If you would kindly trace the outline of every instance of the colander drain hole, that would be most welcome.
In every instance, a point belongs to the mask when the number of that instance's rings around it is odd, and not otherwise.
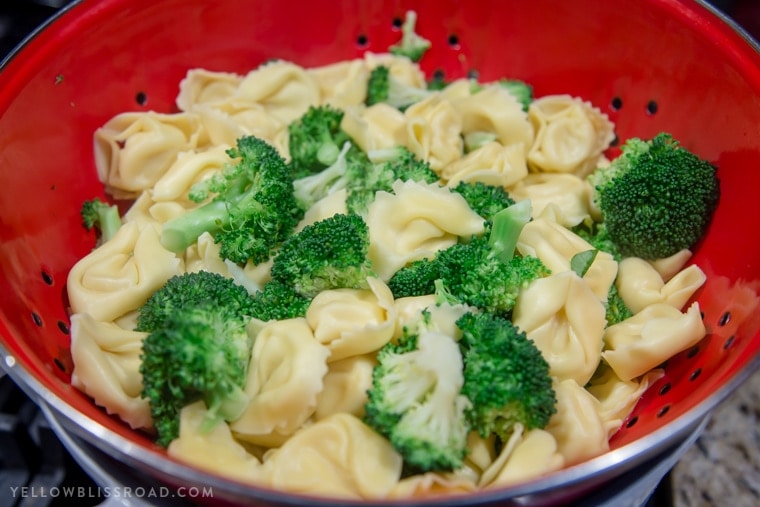
[[[35,325],[39,327],[43,327],[43,321],[40,315],[33,311],[31,313],[31,317]]]
[[[460,41],[458,35],[454,34],[450,34],[447,39],[447,42],[449,46],[453,49],[459,49],[460,47]]]
[[[646,105],[646,111],[648,115],[653,115],[657,113],[658,109],[658,103],[654,100],[650,100]]]
[[[622,108],[623,104],[623,102],[621,98],[616,96],[615,98],[614,96],[610,102],[610,106],[613,111],[618,111]]]
[[[660,396],[664,396],[665,395],[671,390],[672,386],[672,384],[668,382],[663,385],[658,392]]]
[[[359,34],[356,39],[356,43],[357,45],[360,49],[365,48],[367,47],[369,43],[369,39],[367,35],[365,34]]]
[[[671,405],[664,405],[664,406],[660,408],[656,414],[656,417],[660,418],[664,416],[669,412]]]
[[[726,350],[731,347],[735,339],[735,335],[731,335],[725,342],[723,346],[723,349]]]
[[[702,368],[698,368],[694,370],[689,377],[689,381],[694,381],[700,376],[702,372]]]
[[[46,271],[43,269],[41,272],[41,277],[43,281],[46,285],[51,286],[54,284],[54,280],[51,274]]]
[[[731,314],[730,311],[726,311],[726,312],[722,314],[718,321],[718,326],[722,327],[726,325],[730,322],[731,318]]]
[[[147,94],[143,91],[138,91],[136,94],[135,99],[136,103],[140,106],[145,106],[147,103]]]

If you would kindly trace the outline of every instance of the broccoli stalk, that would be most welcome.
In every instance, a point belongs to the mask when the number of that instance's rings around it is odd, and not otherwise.
[[[463,334],[458,344],[461,348],[464,362],[464,380],[462,392],[472,403],[465,413],[471,427],[484,438],[493,433],[506,442],[518,423],[527,430],[545,427],[556,410],[556,398],[547,362],[533,342],[507,319],[483,312],[468,312],[455,322]]]
[[[312,106],[298,119],[288,125],[289,140],[288,145],[290,156],[289,166],[292,179],[301,178],[319,172],[335,163],[345,142],[350,140],[348,135],[341,129],[341,122],[344,115],[343,111],[332,106],[326,104],[318,106]]]
[[[98,198],[94,198],[89,200],[84,201],[81,207],[80,212],[83,224],[87,230],[97,229],[99,232],[99,242],[102,243],[107,241],[115,236],[122,224],[118,208],[115,204],[109,204]]]
[[[157,443],[165,447],[178,436],[180,411],[185,406],[198,400],[203,400],[209,409],[201,430],[210,430],[214,425],[223,420],[233,421],[241,415],[247,406],[248,398],[243,389],[246,378],[252,343],[245,329],[246,321],[230,309],[207,301],[196,305],[179,307],[165,319],[162,326],[149,334],[143,341],[140,370],[143,381],[142,396],[148,399],[154,424],[158,434]]]
[[[361,216],[354,214],[337,214],[307,226],[287,239],[282,245],[274,261],[271,269],[272,279],[291,287],[303,298],[312,298],[324,290],[339,288],[367,288],[367,277],[374,275],[368,258],[369,238],[369,229]]]
[[[622,256],[634,256],[650,260],[668,257],[684,249],[691,249],[705,234],[718,203],[720,191],[716,167],[684,148],[670,134],[660,133],[648,141],[635,138],[629,139],[621,148],[622,153],[606,167],[598,169],[588,177],[594,191],[594,199],[601,212],[607,236]]]
[[[402,456],[407,466],[415,471],[450,470],[461,468],[466,453],[469,428],[464,413],[471,403],[461,393],[464,378],[461,352],[454,338],[430,326],[430,314],[426,311],[422,320],[411,329],[407,328],[398,342],[385,345],[377,354],[378,365],[373,370],[372,386],[368,392],[368,400],[365,406],[365,423],[387,438]]]
[[[267,260],[281,243],[292,231],[303,213],[296,203],[291,179],[285,162],[274,147],[263,140],[252,136],[239,138],[236,147],[227,151],[231,158],[239,158],[238,163],[229,165],[221,172],[193,187],[189,197],[196,202],[202,202],[212,194],[217,194],[211,201],[165,223],[162,230],[161,243],[170,251],[181,252],[196,241],[201,234],[209,231],[220,246],[220,257],[243,265],[250,260],[257,264]]]
[[[396,44],[389,47],[389,53],[399,56],[404,56],[415,62],[420,61],[424,54],[430,49],[431,45],[430,41],[420,36],[416,31],[417,13],[412,10],[406,11],[404,23],[401,28],[402,34],[401,40]]]
[[[368,107],[380,103],[384,103],[401,110],[430,96],[434,92],[426,88],[418,88],[404,83],[393,76],[387,66],[380,65],[374,68],[370,73],[367,85],[367,93],[365,102]]]

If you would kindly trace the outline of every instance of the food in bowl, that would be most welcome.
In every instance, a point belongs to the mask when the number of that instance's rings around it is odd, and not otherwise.
[[[473,491],[519,483],[602,454],[644,390],[662,373],[658,365],[706,336],[699,305],[692,299],[707,278],[689,256],[708,226],[720,196],[715,167],[684,149],[669,134],[623,140],[620,157],[606,158],[615,141],[614,124],[593,104],[572,95],[533,96],[528,82],[428,79],[416,62],[426,41],[409,33],[393,51],[308,69],[286,60],[271,60],[243,75],[194,68],[179,85],[177,113],[123,112],[95,132],[95,161],[106,192],[129,206],[116,216],[117,206],[93,200],[84,204],[85,225],[100,227],[99,245],[70,271],[72,383],[135,429],[153,432],[172,458],[227,477],[286,491],[350,498],[398,498]]]

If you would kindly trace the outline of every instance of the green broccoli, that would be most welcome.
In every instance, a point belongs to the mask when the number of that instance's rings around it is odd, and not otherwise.
[[[243,389],[246,379],[252,344],[246,330],[246,319],[241,317],[234,309],[207,300],[200,303],[177,307],[166,317],[161,326],[150,333],[143,341],[140,369],[143,383],[142,396],[148,400],[154,425],[157,431],[157,444],[165,446],[178,437],[180,412],[183,407],[198,400],[203,400],[209,409],[201,430],[208,430],[222,420],[232,421],[241,416],[248,403],[248,398]]]
[[[630,139],[621,147],[622,154],[613,160],[609,166],[598,169],[588,177],[594,189],[594,200],[601,211],[608,236],[623,256],[634,256],[650,260],[668,257],[684,249],[691,249],[705,234],[718,203],[720,191],[716,167],[684,148],[670,134],[660,133],[650,140]]]
[[[252,295],[251,312],[252,317],[263,321],[276,320],[282,320],[300,317],[305,317],[308,308],[311,302],[312,298],[307,298],[296,292],[295,288],[291,285],[278,280],[272,279],[264,284],[261,290]]]
[[[366,154],[348,140],[343,145],[335,162],[330,166],[320,171],[293,181],[294,194],[297,205],[303,210],[307,210],[317,202],[332,193],[341,190],[345,190],[352,180],[362,177],[368,171],[371,164]]]
[[[589,243],[593,248],[610,254],[618,262],[623,259],[614,242],[610,238],[606,226],[604,222],[596,222],[592,220],[586,220],[571,228],[570,230]]]
[[[412,152],[404,146],[397,146],[387,149],[370,151],[367,155],[371,163],[366,165],[355,164],[352,168],[347,185],[347,210],[364,216],[378,191],[392,192],[393,183],[397,180],[430,183],[439,182],[439,177],[431,168],[429,163],[420,159]]]
[[[423,258],[413,261],[400,269],[388,280],[387,284],[392,293],[395,298],[419,296],[433,294],[436,292],[435,283],[441,276],[440,264],[434,259]]]
[[[534,98],[533,89],[531,85],[521,80],[504,78],[497,81],[497,84],[505,89],[517,99],[522,106],[523,110],[527,112],[531,103],[533,102]]]
[[[456,192],[462,195],[467,202],[470,208],[487,221],[492,221],[494,215],[500,211],[516,203],[511,197],[504,187],[496,185],[487,184],[479,181],[471,182],[462,181],[452,188],[452,191]]]
[[[403,458],[406,466],[414,471],[451,470],[461,468],[467,451],[467,437],[469,429],[464,413],[471,403],[461,392],[463,381],[463,368],[461,352],[454,338],[437,330],[431,323],[429,312],[425,312],[419,324],[406,329],[398,342],[390,342],[379,350],[365,409],[364,421],[380,434],[387,438]]]
[[[471,427],[484,437],[494,433],[503,441],[507,441],[516,424],[522,424],[526,430],[545,427],[556,410],[556,399],[548,364],[535,344],[518,328],[507,319],[483,312],[468,312],[455,322],[463,334],[458,344],[462,351],[464,366],[464,381],[462,392],[472,403],[465,413]]]
[[[404,23],[401,27],[402,33],[402,38],[398,43],[390,46],[388,51],[392,54],[400,56],[404,56],[415,62],[420,61],[424,54],[430,49],[431,45],[430,41],[420,36],[416,31],[417,13],[412,10],[406,11]]]
[[[615,283],[613,283],[610,288],[608,293],[608,297],[605,303],[605,315],[608,327],[633,316],[633,312],[628,307],[620,295]]]
[[[495,132],[487,131],[472,131],[467,133],[462,136],[463,140],[464,150],[467,153],[474,151],[491,142],[498,141],[498,136]]]
[[[97,229],[99,233],[99,242],[103,243],[114,237],[122,224],[118,206],[114,204],[110,204],[98,198],[94,198],[89,200],[85,200],[81,206],[80,213],[83,224],[87,230]]]
[[[288,125],[289,141],[288,145],[290,156],[289,166],[292,179],[301,178],[319,172],[335,163],[345,142],[350,140],[349,136],[341,129],[341,122],[344,115],[343,111],[332,106],[326,104],[318,106],[312,106],[298,119]]]
[[[437,253],[436,260],[439,266],[442,283],[446,291],[461,302],[488,312],[500,315],[509,315],[521,290],[534,280],[550,274],[549,269],[535,256],[515,256],[515,248],[520,231],[530,218],[530,201],[524,200],[500,211],[494,215],[490,231],[487,235],[474,237],[468,243],[458,243]]]
[[[385,103],[400,110],[404,110],[411,105],[424,99],[430,96],[435,91],[425,88],[420,88],[404,83],[392,75],[389,68],[383,65],[379,65],[373,69],[370,73],[367,85],[367,93],[365,102],[368,107],[380,103]]]
[[[369,228],[361,216],[354,214],[337,214],[306,226],[301,230],[288,238],[282,245],[274,261],[271,269],[272,279],[293,287],[296,293],[306,298],[312,298],[323,290],[339,288],[367,288],[367,277],[373,274],[368,256],[369,240]]]
[[[189,195],[190,199],[196,202],[203,202],[212,194],[216,194],[213,199],[205,204],[165,223],[162,230],[161,242],[170,251],[181,252],[196,241],[203,232],[210,232],[220,247],[220,257],[243,265],[250,260],[256,265],[267,260],[281,243],[292,231],[304,213],[295,202],[292,182],[285,161],[273,146],[261,139],[251,136],[239,138],[236,147],[228,150],[229,157],[241,159],[237,163],[229,165],[212,177],[193,186]]]
[[[523,111],[528,111],[530,105],[534,99],[533,87],[526,82],[518,79],[502,78],[492,83],[482,83],[475,80],[471,80],[470,92],[473,94],[480,92],[487,84],[496,84],[510,93],[522,106]]]
[[[180,309],[186,307],[191,307],[203,302],[208,301],[217,306],[223,306],[240,317],[251,316],[253,309],[252,297],[245,288],[235,283],[232,279],[219,274],[206,271],[199,271],[185,273],[171,277],[138,308],[138,312],[135,331],[151,332],[163,327],[166,320]]]

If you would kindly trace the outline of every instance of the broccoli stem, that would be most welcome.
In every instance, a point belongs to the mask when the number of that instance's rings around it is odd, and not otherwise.
[[[183,251],[196,242],[199,236],[205,232],[212,234],[221,230],[223,222],[228,215],[228,205],[221,201],[212,201],[204,205],[167,222],[163,226],[161,236],[161,242],[164,247],[173,252],[178,253]]]
[[[107,241],[114,237],[122,224],[117,206],[114,205],[110,206],[104,206],[99,208],[98,213],[98,218],[102,241]]]
[[[524,226],[530,221],[531,217],[532,208],[530,200],[526,199],[505,208],[494,215],[492,228],[489,238],[489,242],[494,253],[496,253],[503,262],[509,262],[513,257],[519,236]]]

